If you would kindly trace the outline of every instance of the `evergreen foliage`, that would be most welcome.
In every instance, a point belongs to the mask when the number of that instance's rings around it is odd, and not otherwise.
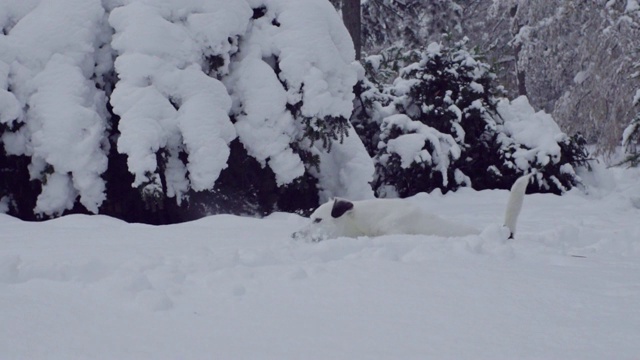
[[[468,11],[454,1],[370,1],[362,4],[366,50],[379,53],[366,58],[362,69],[355,63],[352,43],[330,4],[323,0],[280,0],[216,2],[194,0],[192,6],[178,2],[61,0],[58,8],[50,2],[33,2],[16,9],[11,19],[1,17],[0,68],[0,210],[31,221],[72,213],[102,213],[135,222],[162,224],[184,221],[215,213],[263,215],[276,211],[305,213],[332,197],[366,198],[372,196],[370,181],[379,197],[408,196],[421,191],[451,191],[466,185],[477,189],[507,188],[524,172],[535,172],[534,191],[561,193],[580,183],[573,166],[588,166],[584,138],[563,134],[549,115],[533,111],[526,98],[507,101],[487,60],[468,48],[468,40],[451,41],[462,36]],[[624,142],[633,165],[638,163],[636,148],[640,135],[638,115],[625,132]],[[387,33],[368,32],[376,24],[387,28]],[[442,40],[422,49],[426,38]],[[512,2],[496,1],[496,12]]]
[[[392,85],[376,86],[372,81],[362,80],[356,89],[358,96],[352,121],[376,163],[375,190],[379,196],[408,196],[421,191],[431,191],[437,188],[444,192],[454,190],[462,186],[472,186],[477,189],[498,188],[509,188],[516,178],[527,172],[536,172],[534,191],[563,193],[580,182],[571,164],[584,166],[588,157],[584,140],[577,136],[571,137],[559,133],[546,148],[523,141],[520,132],[522,124],[512,121],[508,101],[500,98],[504,90],[495,84],[495,76],[489,65],[467,48],[463,40],[448,46],[434,42],[424,50],[405,53],[395,61],[370,56],[367,68],[371,72],[381,68],[379,64],[395,66],[399,63],[407,63],[406,59],[419,59],[400,68]],[[530,105],[517,103],[521,111],[529,111]],[[556,127],[552,120],[544,118],[540,120]],[[383,77],[391,70],[382,68]],[[381,78],[374,73],[370,77],[375,80]],[[531,113],[531,116],[545,116]]]
[[[374,168],[349,121],[357,73],[348,33],[331,6],[323,0],[270,0],[257,3],[242,0],[230,2],[193,1],[189,4],[151,1],[103,2],[96,0],[60,0],[58,9],[49,2],[34,2],[19,7],[8,4],[9,17],[0,17],[0,132],[0,211],[25,219],[44,219],[70,213],[101,213],[134,222],[162,224],[189,220],[216,213],[265,215],[274,211],[307,212],[331,196],[362,198],[371,193],[368,183]],[[64,32],[50,31],[53,25]]]
[[[613,151],[619,144],[622,132],[636,112],[632,111],[632,94],[640,83],[636,62],[639,57],[637,52],[640,35],[640,10],[636,0],[612,1],[592,1],[558,0],[551,7],[548,0],[509,0],[477,1],[443,0],[370,0],[362,3],[364,54],[378,54],[394,45],[404,49],[415,49],[448,36],[455,40],[469,37],[471,45],[481,50],[496,71],[500,85],[504,85],[510,98],[525,95],[536,109],[541,109],[551,114],[564,130],[570,133],[581,132],[590,144],[595,146],[597,151]]]
[[[623,133],[623,137],[622,144],[626,152],[626,156],[621,165],[626,165],[630,167],[637,167],[640,163],[640,112],[638,112]],[[636,107],[640,107],[640,89],[637,93]]]

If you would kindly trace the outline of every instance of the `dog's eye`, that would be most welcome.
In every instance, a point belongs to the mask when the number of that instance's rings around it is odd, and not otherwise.
[[[321,222],[322,220],[322,218],[317,218],[313,220],[313,223],[317,223],[316,224]]]

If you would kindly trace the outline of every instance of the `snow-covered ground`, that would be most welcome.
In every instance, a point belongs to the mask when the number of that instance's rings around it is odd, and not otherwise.
[[[574,191],[562,197],[551,195],[531,195],[526,197],[516,240],[501,241],[498,228],[508,192],[464,190],[449,195],[421,194],[409,200],[445,215],[485,229],[481,235],[458,238],[411,236],[327,240],[319,243],[293,241],[289,234],[304,224],[304,218],[288,214],[275,214],[265,219],[215,216],[184,224],[158,227],[126,223],[103,216],[69,216],[41,223],[27,223],[0,213],[0,359],[584,359],[639,359],[640,347],[640,171],[616,169],[589,180],[601,184],[587,195]]]

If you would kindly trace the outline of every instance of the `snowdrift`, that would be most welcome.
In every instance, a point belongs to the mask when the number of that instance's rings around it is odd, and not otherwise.
[[[615,175],[599,175],[602,186],[587,196],[574,190],[565,196],[527,195],[519,226],[519,239],[505,242],[498,228],[508,192],[463,190],[446,195],[423,194],[407,199],[438,213],[486,230],[481,235],[456,238],[405,236],[330,240],[318,243],[296,242],[289,236],[307,220],[296,215],[278,213],[264,219],[215,216],[188,223],[159,227],[127,223],[104,216],[69,216],[40,223],[28,223],[0,214],[0,317],[0,352],[5,358],[56,359],[212,359],[292,359],[416,359],[420,358],[527,359],[632,359],[640,352],[640,275],[640,210],[632,200],[638,196],[639,170],[616,170]]]

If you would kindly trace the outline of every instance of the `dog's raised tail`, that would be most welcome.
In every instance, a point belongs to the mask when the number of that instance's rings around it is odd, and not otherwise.
[[[506,209],[504,226],[508,228],[510,232],[510,238],[513,238],[515,234],[517,221],[522,207],[525,193],[532,174],[528,174],[517,179],[511,188],[509,197]]]

